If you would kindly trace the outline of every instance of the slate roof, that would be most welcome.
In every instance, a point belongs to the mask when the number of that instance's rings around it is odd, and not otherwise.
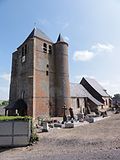
[[[103,104],[94,98],[81,84],[74,83],[70,83],[70,91],[71,97],[79,97],[83,98],[87,97],[93,102],[97,105],[103,105]]]
[[[61,34],[59,34],[57,41],[58,42],[64,42],[64,40]]]
[[[52,40],[43,32],[39,29],[38,28],[34,28],[32,32],[31,32],[29,36],[36,37],[40,38],[49,42],[52,42]]]
[[[27,108],[27,105],[23,99],[18,99],[17,101],[13,103],[8,105],[5,107],[3,108],[8,109],[16,109],[23,108]]]
[[[87,78],[83,78],[98,92],[101,96],[105,97],[108,97],[109,96],[104,88],[94,79],[86,77]]]
[[[48,42],[49,42],[53,43],[51,39],[43,32],[39,29],[38,28],[34,28],[27,38],[26,39],[18,48],[24,44],[28,39],[36,37],[44,40]]]

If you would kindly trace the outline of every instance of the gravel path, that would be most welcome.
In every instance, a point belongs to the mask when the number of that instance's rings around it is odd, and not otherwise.
[[[82,126],[77,127],[72,129],[54,129],[47,133],[40,133],[39,135],[40,141],[36,144],[32,146],[12,149],[1,152],[0,153],[0,160],[120,160],[120,114],[116,115],[114,115],[111,117],[98,122]]]

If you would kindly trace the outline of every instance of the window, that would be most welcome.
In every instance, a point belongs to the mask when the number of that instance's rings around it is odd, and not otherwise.
[[[47,53],[47,44],[45,43],[43,43],[43,52],[46,53]]]
[[[46,67],[49,68],[49,65],[47,63]]]
[[[52,47],[53,46],[49,45],[49,54],[52,54]]]
[[[46,71],[46,76],[48,76],[48,71]]]
[[[24,47],[22,47],[22,58],[24,55]]]
[[[106,98],[105,102],[106,100],[106,105],[108,105],[107,100]]]
[[[25,91],[22,91],[21,96],[22,99],[24,99]]]
[[[79,98],[77,98],[77,108],[80,108]]]
[[[27,53],[27,45],[25,45],[25,56]]]
[[[22,47],[22,55],[21,59],[22,63],[25,62],[26,58],[27,50],[27,43],[26,45]]]

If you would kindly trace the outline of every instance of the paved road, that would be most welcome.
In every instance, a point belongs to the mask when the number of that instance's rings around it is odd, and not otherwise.
[[[111,117],[95,123],[89,124],[84,126],[80,126],[73,129],[59,129],[53,130],[48,133],[42,133],[39,135],[40,141],[36,144],[32,146],[7,150],[0,153],[0,160],[120,160],[120,114],[116,115],[114,115]]]

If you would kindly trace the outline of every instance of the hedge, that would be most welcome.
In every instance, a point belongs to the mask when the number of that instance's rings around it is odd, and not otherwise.
[[[25,117],[21,116],[0,116],[0,121],[9,121],[18,120],[19,121],[20,120],[25,121],[32,120],[32,117],[28,116],[23,116]]]

